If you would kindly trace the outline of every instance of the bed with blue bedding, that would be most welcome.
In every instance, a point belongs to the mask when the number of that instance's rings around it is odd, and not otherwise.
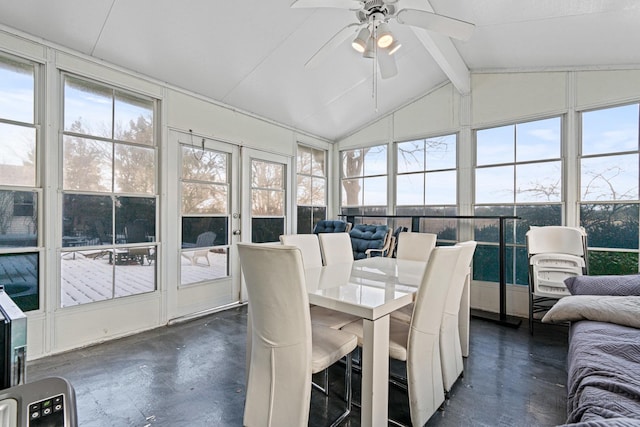
[[[602,279],[586,276],[581,290],[579,284],[571,283],[572,296],[562,298],[543,318],[543,322],[553,323],[571,321],[567,361],[567,418],[565,426],[580,427],[623,427],[640,426],[640,295],[640,275],[630,278],[638,283],[637,289],[629,286],[629,276],[617,276],[628,290],[611,292],[611,282],[616,280],[616,276],[607,276],[602,288],[592,286]]]
[[[635,425],[640,425],[640,329],[604,322],[584,320],[572,323],[570,328],[567,364],[568,375],[567,388],[567,423],[589,422],[618,419],[623,423],[635,419]]]

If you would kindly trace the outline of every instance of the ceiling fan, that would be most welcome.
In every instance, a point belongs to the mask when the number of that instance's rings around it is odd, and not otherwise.
[[[352,40],[352,47],[366,58],[376,58],[382,79],[393,77],[398,73],[394,55],[402,44],[395,38],[388,25],[392,19],[401,24],[436,32],[446,36],[464,41],[470,38],[475,26],[471,23],[435,13],[407,6],[403,0],[295,0],[291,6],[293,8],[334,8],[345,9],[355,12],[357,22],[348,25],[340,30],[325,43],[305,64],[305,68],[311,68],[322,62],[328,54],[357,32],[357,36]]]

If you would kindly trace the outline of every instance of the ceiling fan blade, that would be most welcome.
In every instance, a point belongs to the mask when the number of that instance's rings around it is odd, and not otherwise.
[[[378,48],[377,57],[378,64],[380,71],[382,79],[387,79],[395,76],[398,72],[397,63],[396,65],[395,55],[389,55],[387,51],[383,49]]]
[[[449,37],[465,41],[469,39],[473,32],[475,25],[468,22],[429,12],[413,9],[402,9],[396,13],[396,18],[399,23],[417,27],[440,33]]]
[[[352,23],[341,29],[318,50],[305,64],[305,68],[313,68],[323,61],[327,56],[332,51],[346,40],[350,36],[354,35],[356,31],[362,25],[359,23]]]
[[[335,8],[352,10],[356,11],[362,9],[363,5],[363,2],[356,0],[295,0],[290,7],[293,8]]]

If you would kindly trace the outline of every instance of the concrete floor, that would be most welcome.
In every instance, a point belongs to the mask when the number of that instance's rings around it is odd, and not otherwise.
[[[246,307],[229,310],[198,319],[78,350],[29,362],[27,368],[27,380],[32,381],[48,376],[66,377],[76,388],[79,424],[83,427],[132,426],[146,427],[165,426],[241,426],[245,391],[244,376],[245,360]],[[427,426],[552,426],[564,423],[566,410],[566,379],[565,362],[567,346],[567,328],[536,325],[535,334],[530,336],[525,322],[516,329],[473,318],[471,325],[471,355],[465,362],[465,376],[455,385],[443,411],[436,412]],[[326,426],[342,409],[342,366],[331,369],[331,395],[329,400],[315,390],[312,394],[310,426]],[[404,423],[409,424],[408,402],[404,392],[391,385],[390,392],[390,416]],[[352,416],[342,425],[351,427],[359,426],[359,411],[355,407]],[[359,400],[359,375],[354,375],[355,397]],[[390,369],[402,371],[403,365],[394,362]]]

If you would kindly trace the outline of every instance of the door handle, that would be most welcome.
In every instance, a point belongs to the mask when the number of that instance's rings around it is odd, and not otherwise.
[[[233,230],[232,234],[236,236],[237,236],[241,235],[241,230],[237,229],[239,230]]]

